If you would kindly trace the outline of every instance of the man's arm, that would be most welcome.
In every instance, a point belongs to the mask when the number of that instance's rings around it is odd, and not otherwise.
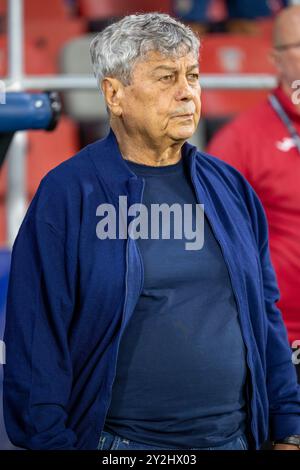
[[[68,345],[68,330],[72,316],[75,280],[71,278],[72,272],[63,236],[49,223],[36,217],[34,210],[30,208],[21,227],[13,247],[7,302],[6,325],[4,339],[6,346],[6,364],[4,368],[4,417],[8,436],[15,445],[28,449],[75,449],[77,439],[72,429],[68,428],[67,406],[72,386],[72,365]]]

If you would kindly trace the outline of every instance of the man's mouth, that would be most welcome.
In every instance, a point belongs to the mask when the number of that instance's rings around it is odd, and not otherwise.
[[[193,117],[193,113],[187,113],[183,114],[179,114],[172,117]]]

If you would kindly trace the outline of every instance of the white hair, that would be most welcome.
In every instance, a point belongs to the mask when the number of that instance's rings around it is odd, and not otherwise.
[[[154,13],[128,15],[122,19],[108,26],[93,39],[90,45],[90,53],[94,71],[100,90],[103,79],[107,76],[117,78],[125,85],[130,84],[132,70],[135,63],[139,60],[143,59],[149,51],[157,51],[166,56],[178,56],[192,52],[198,61],[200,41],[193,31],[187,26],[168,15],[154,12]]]

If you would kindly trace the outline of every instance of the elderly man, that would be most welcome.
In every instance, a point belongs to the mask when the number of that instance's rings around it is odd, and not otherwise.
[[[248,180],[258,195],[265,209],[270,229],[270,251],[278,281],[281,296],[278,305],[282,313],[288,332],[291,345],[300,346],[300,305],[299,301],[300,281],[300,189],[299,181],[300,175],[300,82],[300,45],[300,4],[283,9],[274,22],[272,59],[278,71],[279,85],[270,95],[268,99],[236,118],[217,133],[208,146],[208,151],[224,160],[239,170]],[[299,382],[300,376],[299,354],[295,354],[295,360]]]
[[[200,93],[198,62],[199,42],[191,30],[167,15],[153,14],[127,16],[103,30],[91,43],[92,61],[109,110],[111,130],[107,137],[90,145],[48,173],[42,181],[25,217],[14,245],[8,295],[5,337],[7,352],[4,387],[4,410],[8,434],[15,444],[30,449],[259,449],[270,431],[276,449],[298,450],[300,430],[299,392],[285,329],[277,306],[278,290],[269,255],[266,219],[259,200],[248,183],[236,170],[215,158],[200,152],[186,141],[195,131],[200,117]],[[174,223],[157,227],[147,211],[154,206],[167,207]],[[192,222],[197,246],[187,243]],[[177,235],[184,224],[184,236]]]

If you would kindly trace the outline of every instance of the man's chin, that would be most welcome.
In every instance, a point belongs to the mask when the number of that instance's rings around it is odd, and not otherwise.
[[[185,128],[187,129],[181,129],[170,133],[170,137],[175,141],[183,141],[187,140],[192,137],[195,131],[195,128],[191,129]]]

